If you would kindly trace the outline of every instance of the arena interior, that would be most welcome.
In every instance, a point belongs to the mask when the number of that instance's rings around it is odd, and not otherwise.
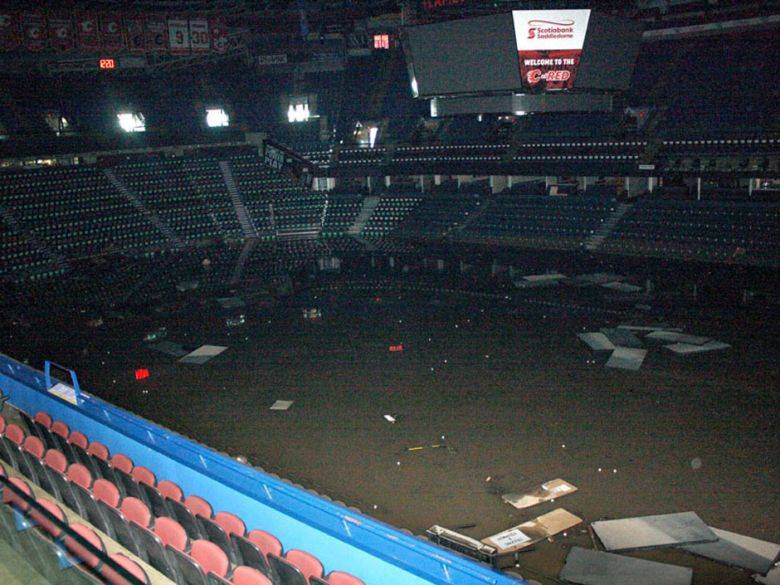
[[[442,584],[739,585],[780,583],[778,266],[780,262],[779,2],[722,0],[502,0],[264,0],[102,0],[62,2],[28,0],[0,4],[0,581],[5,584],[370,585]]]

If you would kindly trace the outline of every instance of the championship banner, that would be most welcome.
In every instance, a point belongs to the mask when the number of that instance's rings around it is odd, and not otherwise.
[[[167,21],[165,17],[160,15],[154,15],[146,17],[146,46],[147,50],[158,52],[158,51],[168,51],[168,34]]]
[[[44,16],[37,13],[24,13],[22,16],[22,35],[24,46],[29,50],[38,52],[45,49],[47,44],[47,33]]]
[[[50,16],[48,20],[48,24],[50,44],[51,48],[57,51],[63,52],[68,51],[74,48],[74,41],[73,22],[71,18],[67,16],[63,17],[59,16]]]
[[[189,28],[187,20],[181,19],[168,19],[168,25],[169,45],[172,53],[188,53],[190,48]]]
[[[146,53],[146,40],[145,21],[143,17],[139,16],[132,16],[125,18],[125,25],[127,40],[127,46],[130,53]]]
[[[19,46],[19,22],[17,13],[0,11],[0,51],[7,51],[15,49]]]
[[[217,53],[225,53],[228,48],[228,36],[226,27],[224,21],[221,19],[212,19],[210,22],[211,46],[212,50]]]
[[[591,10],[513,10],[513,19],[523,88],[529,92],[556,91],[573,88],[574,83],[579,64]]]
[[[82,49],[95,50],[99,49],[99,27],[97,14],[81,14],[76,17],[76,28],[79,44]]]
[[[209,31],[209,24],[207,20],[203,19],[191,19],[189,22],[189,32],[191,47],[193,52],[209,52],[211,45],[211,39]]]
[[[112,50],[117,50],[125,47],[122,25],[122,15],[117,13],[103,13],[100,17],[100,27],[101,45],[103,49]]]

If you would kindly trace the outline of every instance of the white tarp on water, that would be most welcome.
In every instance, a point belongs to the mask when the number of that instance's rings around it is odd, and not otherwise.
[[[283,411],[288,410],[292,405],[294,401],[288,400],[276,400],[269,410]]]
[[[630,330],[618,328],[603,328],[599,330],[616,346],[632,348],[640,348],[644,347],[643,342]]]
[[[702,345],[712,340],[711,337],[700,336],[685,334],[681,332],[667,331],[655,331],[646,335],[646,338],[671,343],[678,343],[676,342],[695,345]]]
[[[627,283],[615,281],[601,284],[602,287],[619,292],[633,293],[640,292],[644,289],[640,286],[632,285]]]
[[[180,359],[179,362],[200,365],[204,364],[213,358],[225,351],[228,347],[212,345],[203,345]]]
[[[650,332],[662,330],[665,331],[679,332],[683,331],[679,328],[668,327],[664,325],[642,325],[622,324],[617,327],[619,329],[625,329],[635,331],[645,331]]]
[[[610,351],[615,349],[615,345],[601,332],[588,332],[578,334],[578,337],[594,351]]]
[[[622,347],[617,346],[606,363],[606,367],[636,371],[640,369],[648,351],[645,349]]]
[[[699,345],[684,343],[676,343],[669,345],[665,345],[664,347],[677,354],[685,355],[695,353],[700,353],[725,349],[730,348],[730,344],[720,341],[715,340]]]

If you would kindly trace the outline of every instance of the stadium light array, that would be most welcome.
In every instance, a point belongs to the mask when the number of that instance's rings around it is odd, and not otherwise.
[[[211,108],[207,109],[206,118],[206,125],[211,128],[216,127],[225,127],[229,126],[229,115],[221,108]]]
[[[144,116],[140,113],[130,113],[124,112],[116,115],[120,126],[125,132],[131,133],[136,132],[144,132],[146,129]]]
[[[290,104],[287,113],[288,121],[291,123],[305,122],[309,120],[310,116],[310,111],[308,103],[297,103],[296,105]]]

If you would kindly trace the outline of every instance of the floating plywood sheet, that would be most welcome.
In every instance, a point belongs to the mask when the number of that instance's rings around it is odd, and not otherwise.
[[[616,346],[631,348],[643,348],[643,343],[631,330],[616,328],[603,328],[599,330]]]
[[[499,554],[505,554],[515,552],[570,528],[582,522],[582,519],[561,508],[548,513],[492,536],[482,539],[482,542],[496,548]]]
[[[179,361],[183,363],[201,365],[206,363],[213,358],[225,351],[228,347],[212,345],[203,345],[180,359]]]
[[[576,547],[573,547],[568,555],[564,566],[559,576],[563,581],[584,585],[691,585],[693,572],[690,568],[677,566]]]
[[[640,292],[644,289],[640,286],[632,285],[627,283],[615,281],[601,284],[600,286],[614,291],[630,293]]]
[[[667,349],[681,355],[686,355],[696,353],[701,353],[726,349],[731,347],[730,344],[720,341],[715,340],[699,345],[684,343],[676,343],[663,346]]]
[[[588,332],[578,334],[578,337],[594,351],[610,351],[615,349],[615,345],[601,332]]]
[[[687,545],[681,548],[687,551],[728,565],[745,569],[756,573],[765,574],[771,569],[780,552],[780,545],[727,531],[710,527],[719,539],[715,542],[691,545]]]
[[[148,347],[153,350],[160,352],[164,354],[179,358],[188,354],[188,351],[180,344],[169,341],[161,341],[161,342],[150,344]]]
[[[712,340],[711,337],[700,336],[685,334],[681,332],[667,331],[655,331],[646,335],[646,339],[652,339],[672,343],[682,343],[696,345],[702,345]]]
[[[562,479],[555,479],[540,485],[530,492],[522,494],[508,493],[503,495],[502,499],[516,508],[523,509],[531,507],[540,503],[553,500],[575,492],[577,489],[574,485]]]
[[[610,368],[622,369],[636,371],[640,369],[647,354],[647,350],[627,347],[616,347],[610,356],[605,365]]]
[[[678,513],[593,522],[592,527],[607,551],[622,551],[644,549],[671,546],[678,546],[716,541],[719,537],[693,512]]]

